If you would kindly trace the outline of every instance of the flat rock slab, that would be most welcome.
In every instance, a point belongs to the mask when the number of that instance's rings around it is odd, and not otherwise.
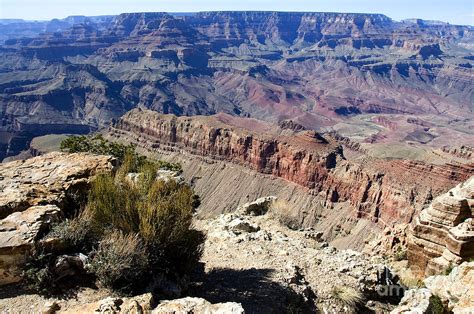
[[[36,240],[41,233],[45,231],[52,223],[60,221],[61,217],[61,210],[55,205],[46,205],[42,206],[33,206],[22,212],[15,212],[0,221],[0,285],[16,282],[21,279],[21,267],[25,262],[28,255],[33,248]]]
[[[57,205],[63,209],[61,205],[63,204],[67,196],[68,192],[72,192],[84,185],[88,184],[91,176],[99,172],[112,170],[116,160],[110,156],[95,155],[83,153],[76,153],[72,154],[55,152],[49,154],[33,158],[23,161],[15,161],[3,164],[0,164],[0,220],[15,212],[22,211],[32,206],[38,205],[53,204]]]

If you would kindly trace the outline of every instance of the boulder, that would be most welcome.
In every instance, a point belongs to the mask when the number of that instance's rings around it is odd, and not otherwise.
[[[49,227],[51,223],[60,221],[62,215],[60,209],[55,205],[45,205],[43,206],[33,206],[24,211],[13,213],[0,221],[0,285],[16,282],[20,280],[21,267],[26,260],[26,257],[34,247],[36,241]]]
[[[392,314],[400,314],[404,313],[407,314],[414,313],[418,314],[431,313],[430,299],[432,295],[431,291],[425,288],[421,289],[413,289],[406,291],[404,296],[399,304],[395,309],[390,312]]]
[[[200,313],[204,314],[241,314],[245,313],[245,312],[241,304],[233,302],[220,303],[212,304],[205,299],[192,297],[185,298],[161,302],[152,312],[154,314],[196,314]]]
[[[230,230],[237,234],[239,234],[243,232],[248,233],[260,231],[258,230],[261,229],[257,226],[244,219],[238,218],[236,218],[233,220],[226,226],[228,230]]]
[[[465,262],[460,265],[452,269],[449,275],[439,275],[426,278],[424,282],[427,288],[435,295],[439,297],[443,301],[447,303],[448,309],[454,313],[474,313],[474,262]]]
[[[89,259],[87,256],[81,253],[73,255],[63,255],[58,257],[55,263],[53,270],[58,280],[62,278],[75,275],[79,273],[84,272]]]
[[[104,156],[81,153],[70,154],[56,152],[22,161],[14,161],[0,165],[0,285],[19,281],[20,270],[28,255],[34,247],[36,242],[48,231],[51,223],[61,221],[64,215],[73,211],[79,205],[78,201],[86,197],[91,177],[97,173],[112,170],[115,165],[115,159],[110,156]]]
[[[173,180],[180,184],[183,183],[184,183],[184,179],[180,174],[178,171],[169,170],[163,169],[159,169],[157,172],[157,180],[162,180],[166,182],[170,181],[168,180]]]
[[[153,298],[151,293],[147,293],[145,294],[133,297],[126,297],[122,298],[118,297],[108,297],[99,301],[86,304],[82,304],[77,306],[68,308],[67,311],[69,313],[79,314],[86,313],[98,313],[117,314],[121,313],[128,314],[135,314],[150,313],[153,305]]]
[[[473,222],[474,202],[474,176],[465,182],[460,184],[446,193],[436,197],[428,207],[421,211],[410,231],[408,239],[408,259],[410,268],[419,275],[432,275],[441,273],[452,265],[457,264],[474,257],[474,226]]]
[[[179,184],[180,184],[184,183],[184,179],[180,174],[178,171],[175,171],[163,169],[159,169],[156,173],[156,180],[160,180],[166,182],[173,180]],[[139,180],[142,174],[140,173],[128,173],[126,177],[126,180],[130,183],[134,185],[137,184],[138,180]]]
[[[22,161],[16,161],[0,164],[0,219],[4,218],[12,213],[24,210],[35,205],[53,204],[57,205],[62,209],[87,189],[90,179],[96,173],[112,170],[116,162],[113,157],[80,153],[69,154],[56,152]]]
[[[277,198],[274,196],[269,196],[265,197],[259,198],[258,199],[252,202],[246,203],[242,205],[238,208],[237,212],[242,214],[245,215],[253,215],[257,216],[265,214],[270,208]]]

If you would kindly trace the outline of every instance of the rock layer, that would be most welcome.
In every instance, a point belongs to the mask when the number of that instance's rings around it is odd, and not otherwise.
[[[447,305],[448,310],[456,314],[470,313],[474,312],[474,262],[465,262],[458,266],[453,268],[451,272],[446,276],[433,276],[429,277],[424,280],[426,287],[435,295],[441,298]]]
[[[26,258],[34,246],[35,241],[45,232],[52,223],[61,221],[62,212],[56,205],[45,205],[43,206],[33,206],[22,212],[16,212],[8,216],[0,221],[0,285],[16,282],[21,279],[21,270],[18,266],[23,264],[26,260]]]
[[[187,297],[185,298],[161,302],[152,312],[154,314],[181,313],[185,314],[198,313],[204,313],[215,314],[222,313],[237,314],[241,314],[245,313],[245,312],[241,305],[235,302],[231,302],[212,304],[204,299],[198,298]]]
[[[279,128],[273,125],[252,119],[238,118],[223,114],[207,117],[177,117],[170,115],[163,115],[147,110],[133,110],[120,119],[107,133],[109,138],[132,143],[149,152],[170,151],[183,151],[197,156],[239,164],[258,172],[282,178],[307,188],[309,192],[323,200],[324,206],[328,207],[337,202],[348,202],[354,209],[358,216],[389,225],[399,222],[410,222],[416,209],[430,200],[432,196],[444,192],[454,185],[467,179],[474,172],[474,166],[461,164],[433,165],[415,161],[368,159],[357,161],[346,161],[340,143],[331,136],[324,136],[314,131],[295,131]]]
[[[453,264],[457,264],[464,260],[474,257],[474,176],[465,182],[460,184],[446,193],[437,197],[433,201],[428,207],[424,209],[416,219],[409,238],[408,247],[408,256],[410,267],[414,270],[421,274],[425,273],[429,275],[439,273]]]

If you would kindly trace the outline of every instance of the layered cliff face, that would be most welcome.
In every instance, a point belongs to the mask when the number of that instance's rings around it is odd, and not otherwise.
[[[408,245],[408,256],[410,267],[418,273],[430,275],[437,274],[447,269],[451,266],[470,259],[474,257],[474,177],[471,178],[455,187],[445,194],[439,196],[425,209],[420,214],[416,219],[410,234]]]
[[[54,19],[50,21],[27,21],[19,19],[0,19],[0,42],[4,42],[13,38],[28,37],[30,38],[35,37],[42,33],[49,32],[60,32],[68,29],[72,26],[78,24],[83,24],[92,25],[101,30],[111,23],[113,16],[98,16],[94,17],[78,16],[70,16],[63,19]]]
[[[338,203],[346,202],[353,210],[353,215],[386,225],[410,222],[417,208],[430,201],[432,196],[444,192],[454,185],[467,179],[474,171],[473,165],[453,164],[434,165],[413,161],[394,160],[390,161],[365,157],[361,160],[346,160],[340,142],[330,135],[321,135],[313,131],[294,131],[253,119],[237,118],[223,114],[206,117],[177,117],[170,115],[163,115],[147,110],[133,110],[122,117],[107,133],[108,138],[132,143],[149,152],[160,151],[181,151],[197,156],[239,164],[258,172],[282,178],[304,187],[320,201],[322,207],[328,208]],[[295,215],[304,215],[305,208],[296,208],[300,213]],[[313,224],[318,220],[314,218],[305,220]]]
[[[0,131],[17,135],[25,130],[45,130],[56,132],[77,132],[78,128],[93,128],[103,126],[129,109],[139,106],[160,112],[181,115],[212,114],[224,112],[234,115],[257,118],[273,122],[291,119],[309,129],[320,130],[332,128],[358,140],[416,142],[442,146],[447,144],[462,145],[457,139],[462,135],[474,141],[470,124],[472,117],[472,27],[394,21],[384,15],[368,14],[253,12],[203,12],[194,14],[141,13],[124,14],[111,18],[70,19],[77,22],[67,29],[51,28],[56,31],[24,38],[25,33],[19,31],[0,47]],[[409,130],[418,136],[411,136],[401,128],[397,130],[386,128],[375,120],[368,124],[366,115],[382,115],[389,119],[415,116],[423,122],[437,121],[429,132],[419,125]],[[21,134],[31,139],[31,131]]]

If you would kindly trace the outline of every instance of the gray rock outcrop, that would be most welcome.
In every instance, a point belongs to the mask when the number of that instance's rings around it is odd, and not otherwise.
[[[53,153],[23,161],[15,161],[0,165],[0,285],[16,282],[20,280],[21,267],[29,254],[34,248],[36,241],[48,230],[52,223],[61,221],[66,213],[72,213],[78,200],[85,197],[91,177],[97,173],[112,170],[115,162],[112,157],[86,154],[78,154]]]

